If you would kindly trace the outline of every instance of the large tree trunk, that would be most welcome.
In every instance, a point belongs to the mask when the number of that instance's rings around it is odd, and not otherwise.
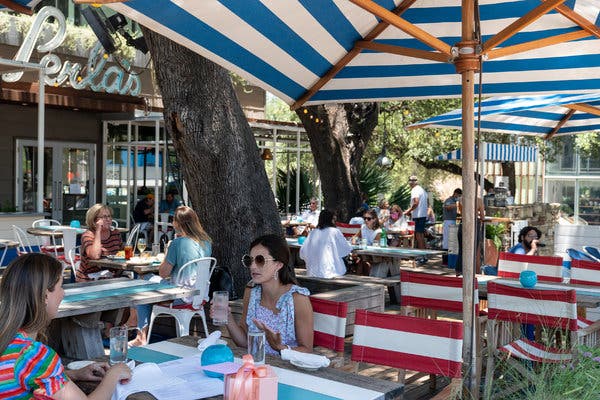
[[[147,29],[142,29],[153,59],[157,82],[161,92],[164,105],[165,127],[173,142],[193,206],[207,232],[213,240],[213,254],[219,265],[231,267],[238,295],[242,294],[245,285],[251,276],[241,263],[242,254],[249,252],[249,244],[255,237],[268,233],[283,234],[274,199],[254,137],[240,106],[227,71],[214,63],[162,36]]]
[[[359,176],[361,160],[367,144],[377,123],[379,110],[377,103],[357,103],[355,104],[340,104],[309,106],[298,109],[297,113],[303,124],[310,142],[311,149],[320,176],[325,203],[325,207],[335,211],[339,221],[347,221],[358,208],[361,202]]]

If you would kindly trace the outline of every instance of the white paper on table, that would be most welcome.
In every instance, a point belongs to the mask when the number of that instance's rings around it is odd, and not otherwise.
[[[112,400],[125,400],[129,394],[144,391],[150,391],[166,386],[173,386],[174,387],[181,384],[185,384],[184,380],[175,376],[167,377],[155,363],[145,363],[140,365],[139,365],[132,370],[132,378],[127,384],[118,384],[112,397]]]

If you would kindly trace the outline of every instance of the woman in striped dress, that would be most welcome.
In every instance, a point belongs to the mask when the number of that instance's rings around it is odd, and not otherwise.
[[[95,363],[79,370],[65,371],[60,358],[54,350],[40,341],[41,334],[57,314],[59,306],[64,296],[62,285],[62,264],[53,257],[39,253],[29,253],[21,256],[13,261],[4,272],[0,287],[0,332],[0,398],[5,399],[89,399],[71,380],[101,381],[95,391],[89,395],[90,399],[110,399],[118,382],[131,379],[131,371],[123,362],[110,367],[105,363]]]
[[[114,254],[121,250],[122,246],[122,241],[120,233],[116,230],[111,230],[112,220],[112,209],[105,205],[99,204],[95,204],[86,212],[86,223],[89,229],[82,235],[81,242],[81,263],[76,274],[76,281],[80,282],[92,280],[88,274],[102,271],[99,267],[89,265],[89,261],[99,259],[103,256]]]

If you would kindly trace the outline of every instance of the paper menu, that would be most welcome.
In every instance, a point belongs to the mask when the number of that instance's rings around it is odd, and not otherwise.
[[[123,385],[119,384],[111,400],[125,400],[129,394],[144,391],[150,392],[157,400],[193,400],[223,394],[223,380],[207,377],[200,368],[199,357],[188,357],[163,363],[159,365],[152,363],[144,363],[133,369],[133,379],[128,383]]]

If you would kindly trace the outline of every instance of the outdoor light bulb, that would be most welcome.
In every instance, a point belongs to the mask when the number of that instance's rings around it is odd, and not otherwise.
[[[108,54],[104,53],[106,54],[103,54],[103,58],[106,59],[108,59]]]
[[[304,114],[307,114],[308,112],[308,111],[306,108],[303,110]]]
[[[317,123],[321,122],[320,121],[319,118],[316,118],[315,121]]]
[[[313,119],[313,117],[314,116],[310,115],[310,119]]]

